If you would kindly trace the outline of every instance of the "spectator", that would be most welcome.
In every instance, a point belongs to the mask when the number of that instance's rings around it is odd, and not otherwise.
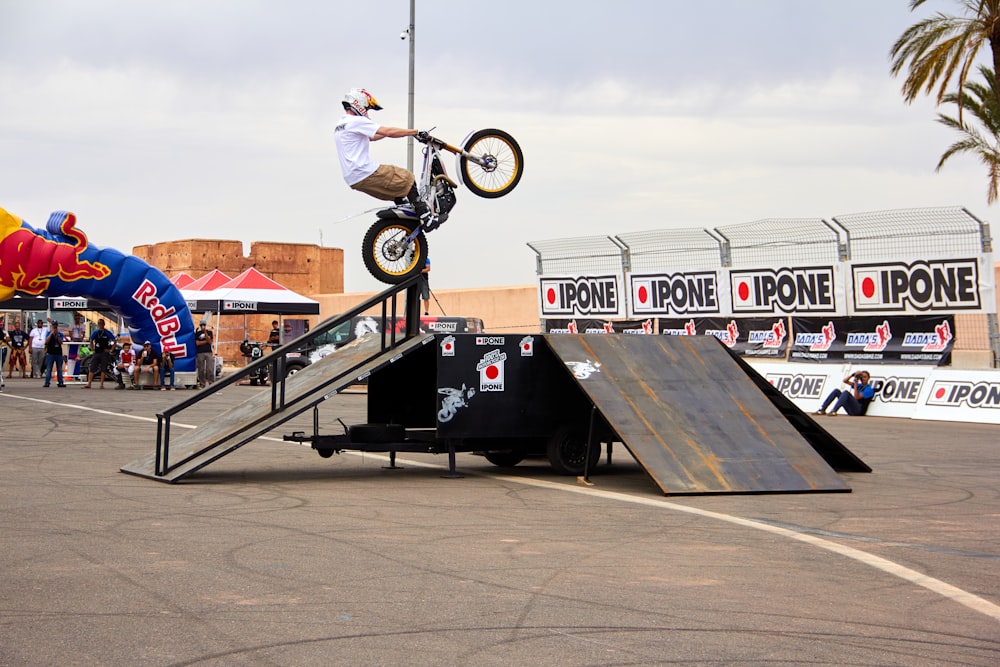
[[[2,391],[5,385],[4,377],[2,372],[2,368],[7,356],[9,353],[8,349],[9,341],[5,329],[5,324],[0,320],[0,391]]]
[[[131,378],[135,370],[136,364],[136,357],[130,341],[123,342],[115,363],[116,373],[118,381],[118,387],[115,389],[125,389],[124,379],[126,376]]]
[[[27,376],[27,368],[26,349],[29,344],[28,335],[21,329],[20,320],[16,319],[13,328],[8,333],[8,343],[10,348],[9,369],[8,377],[12,378],[14,370],[20,364],[23,379]]]
[[[45,358],[44,387],[49,388],[53,367],[55,367],[57,374],[57,387],[65,387],[63,371],[64,354],[63,347],[63,343],[64,339],[62,334],[58,329],[58,322],[52,321],[50,327],[50,331],[44,342]]]
[[[270,332],[267,342],[272,351],[276,349],[280,346],[281,342],[280,338],[281,332],[278,321],[274,320],[272,323],[272,329]]]
[[[108,330],[104,319],[98,319],[97,328],[91,335],[90,344],[93,354],[93,358],[88,375],[87,383],[84,388],[91,388],[93,378],[96,372],[100,374],[100,383],[99,388],[104,389],[105,374],[112,374],[112,353],[115,343],[115,336]]]
[[[835,389],[825,399],[820,409],[814,414],[821,415],[828,414],[832,416],[836,416],[838,410],[843,408],[846,414],[853,416],[860,416],[866,414],[868,406],[874,395],[874,389],[870,383],[870,374],[866,371],[857,371],[844,379],[843,383],[850,386],[851,391]],[[827,414],[826,410],[830,403],[834,403],[832,410]]]
[[[175,387],[174,354],[165,350],[162,354],[162,362],[160,368],[160,377],[161,391],[168,389],[174,391]],[[169,388],[165,383],[166,379],[169,374]]]
[[[425,259],[425,264],[421,271],[421,279],[419,284],[424,314],[425,316],[429,315],[429,302],[430,298],[429,275],[431,268],[431,263],[429,257]]]
[[[83,321],[83,317],[79,314],[74,314],[74,323],[70,325],[68,331],[69,341],[76,343],[83,343],[86,330],[86,325]],[[76,366],[79,358],[79,344],[72,344],[67,346],[67,352],[68,364],[67,373],[75,375],[77,370]]]
[[[48,336],[49,332],[44,325],[44,321],[39,319],[36,326],[28,334],[29,338],[31,358],[31,378],[41,378],[42,376],[45,363],[45,341]]]
[[[196,352],[197,382],[199,387],[203,388],[214,382],[215,378],[214,347],[214,335],[212,330],[207,329],[207,321],[202,320],[196,335]]]
[[[141,350],[138,355],[138,359],[135,370],[133,387],[137,389],[141,388],[140,380],[143,372],[149,370],[152,374],[152,382],[155,384],[160,377],[160,372],[159,363],[160,359],[159,354],[152,346],[150,341],[145,341]]]

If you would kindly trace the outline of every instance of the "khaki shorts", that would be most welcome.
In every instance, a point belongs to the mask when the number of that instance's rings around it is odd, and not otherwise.
[[[354,189],[382,200],[392,200],[398,197],[405,197],[410,191],[415,182],[413,174],[404,168],[396,166],[383,164],[379,166],[374,173],[350,187]]]

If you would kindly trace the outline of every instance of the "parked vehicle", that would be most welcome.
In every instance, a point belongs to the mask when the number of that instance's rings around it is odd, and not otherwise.
[[[287,354],[286,365],[288,375],[293,374],[356,339],[368,334],[380,333],[380,318],[373,316],[363,315],[356,317],[329,331],[312,338],[297,351]],[[485,329],[482,319],[473,317],[421,316],[418,330],[422,333],[483,333]],[[402,332],[405,325],[403,318],[392,320],[397,332]]]

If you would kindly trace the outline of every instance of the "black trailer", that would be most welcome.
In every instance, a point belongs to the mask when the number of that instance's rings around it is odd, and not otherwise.
[[[313,432],[295,431],[283,439],[309,444],[324,458],[345,450],[388,452],[394,461],[396,452],[449,453],[449,475],[456,476],[456,452],[478,452],[496,465],[511,466],[530,456],[545,455],[557,472],[585,476],[599,461],[601,444],[621,442],[665,494],[850,491],[837,471],[870,471],[867,466],[712,336],[484,334],[420,334],[416,280],[401,285],[316,328],[309,336],[329,331],[358,314],[381,304],[383,319],[397,317],[396,293],[406,289],[406,329],[398,333],[392,326],[358,339],[293,375],[286,374],[288,364],[308,337],[290,343],[158,415],[156,452],[120,468],[123,472],[175,483],[309,410],[313,410]],[[171,432],[172,419],[205,397],[257,370],[268,364],[270,378],[280,378],[266,390],[178,436]],[[318,415],[326,400],[351,385],[367,380],[367,422],[345,425],[342,433],[320,433]]]
[[[479,453],[498,466],[513,466],[528,457],[546,456],[555,470],[568,475],[584,475],[596,465],[601,453],[601,443],[614,441],[614,432],[575,383],[570,369],[555,357],[539,335],[458,334],[430,334],[423,345],[367,377],[368,391],[368,423],[345,425],[344,433],[330,434],[297,432],[283,436],[286,441],[307,442],[325,458],[344,450],[388,452]],[[453,457],[450,472],[455,473]]]

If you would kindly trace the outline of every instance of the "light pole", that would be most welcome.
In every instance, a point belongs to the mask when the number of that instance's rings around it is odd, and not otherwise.
[[[410,18],[407,33],[409,40],[408,108],[408,128],[415,128],[414,107],[415,62],[415,0],[410,0]],[[414,139],[412,136],[407,138],[407,169],[412,172],[414,168]]]

